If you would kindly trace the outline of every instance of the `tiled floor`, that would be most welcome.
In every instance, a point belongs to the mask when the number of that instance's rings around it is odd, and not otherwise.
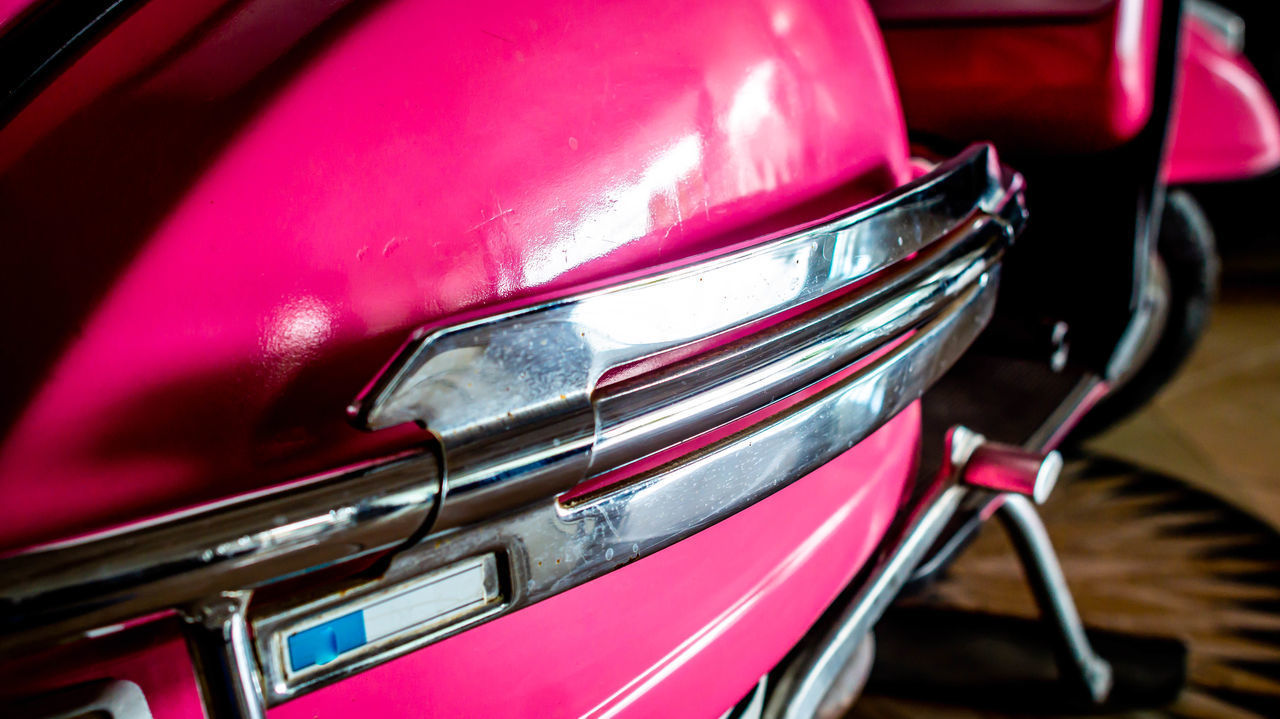
[[[1189,646],[1189,683],[1178,702],[1166,709],[1113,715],[1128,719],[1280,717],[1280,466],[1280,283],[1264,288],[1227,290],[1216,308],[1209,331],[1186,368],[1149,407],[1086,446],[1068,473],[1075,475],[1043,511],[1088,625],[1109,629],[1179,638]],[[1035,610],[1007,543],[997,526],[989,526],[926,601],[967,609],[1026,616]],[[851,714],[858,719],[942,718],[973,719],[1006,715],[869,695]]]

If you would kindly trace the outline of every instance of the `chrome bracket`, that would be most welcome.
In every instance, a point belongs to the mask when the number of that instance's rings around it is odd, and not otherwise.
[[[206,714],[211,719],[265,719],[265,704],[247,619],[247,610],[251,591],[222,592],[181,612]]]

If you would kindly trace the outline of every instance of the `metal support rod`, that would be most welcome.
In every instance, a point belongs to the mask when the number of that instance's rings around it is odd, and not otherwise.
[[[1077,682],[1095,703],[1100,704],[1106,700],[1112,688],[1113,679],[1111,665],[1094,651],[1086,635],[1075,604],[1045,527],[1032,502],[1025,496],[1007,493],[1002,495],[997,514],[1019,556],[1027,579],[1044,619],[1052,623],[1055,637],[1058,641],[1058,666],[1062,680]]]
[[[188,643],[199,683],[207,719],[265,719],[265,706],[246,616],[251,591],[236,591],[223,593],[184,612]]]
[[[801,657],[785,669],[771,693],[764,715],[768,719],[811,719],[815,717],[825,698],[870,631],[911,575],[913,569],[940,534],[968,490],[963,487],[950,487],[941,493],[936,500],[917,520],[888,561],[876,571],[839,616]]]

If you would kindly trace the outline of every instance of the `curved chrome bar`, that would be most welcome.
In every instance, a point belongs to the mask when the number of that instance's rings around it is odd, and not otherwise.
[[[998,231],[1011,240],[1024,219],[1020,176],[1003,171],[990,145],[977,145],[879,202],[772,240],[608,288],[454,326],[420,331],[353,406],[358,423],[375,430],[412,421],[427,427],[442,443],[445,467],[442,502],[435,529],[460,526],[570,488],[591,474],[607,471],[665,441],[665,437],[641,440],[641,450],[619,446],[636,434],[637,425],[619,426],[639,412],[661,411],[647,406],[620,410],[592,400],[597,382],[606,371],[759,322],[843,291],[905,261],[943,239]],[[735,412],[710,408],[700,415],[712,425]],[[801,388],[793,383],[772,388],[783,395]],[[738,398],[718,393],[728,405],[742,405]]]
[[[606,388],[595,397],[597,424],[591,474],[608,471],[754,412],[837,372],[901,336],[903,331],[924,321],[940,302],[966,289],[992,266],[1004,248],[1003,228],[987,226],[975,219],[971,228],[936,243],[911,262],[884,271],[856,293],[685,363]],[[997,232],[995,241],[988,229]]]
[[[1002,171],[991,148],[979,145],[883,201],[795,233],[648,278],[427,334],[415,340],[366,395],[361,411],[370,428],[418,420],[440,438],[444,457],[418,452],[0,559],[0,655],[166,609],[181,610],[198,631],[201,661],[221,669],[224,684],[263,673],[262,686],[228,687],[223,707],[254,709],[257,696],[273,704],[466,628],[557,594],[678,541],[754,503],[845,451],[916,399],[969,345],[992,314],[1000,255],[1024,220],[1020,176]],[[368,649],[286,665],[286,640],[354,602],[417,600],[431,583],[448,581],[466,600],[379,635]],[[254,607],[255,654],[244,649],[245,591],[319,567],[393,548],[401,548],[382,577],[303,605]],[[784,411],[702,449],[570,502],[556,496],[578,482],[752,413],[865,360],[867,364]],[[747,338],[596,391],[595,384],[606,370],[732,330],[754,330]],[[211,627],[199,608],[228,595],[240,598],[223,626]],[[228,652],[214,645],[225,634],[240,642]]]
[[[171,515],[159,521],[136,524],[0,558],[0,656],[165,609],[176,608],[227,591],[254,587],[316,568],[395,547],[411,538],[429,518],[438,495],[439,474],[437,457],[430,452],[409,454],[378,464],[368,464],[264,492]]]
[[[506,613],[551,597],[677,542],[761,500],[852,447],[914,400],[959,357],[987,322],[994,305],[997,267],[976,274],[962,290],[931,303],[929,317],[892,350],[821,392],[749,428],[688,455],[630,478],[626,483],[564,503],[551,498],[473,525],[428,536],[416,547],[403,550],[383,578],[306,605],[267,610],[254,621],[255,636],[263,666],[267,702],[275,704]],[[507,566],[509,590],[501,605],[451,625],[407,636],[401,644],[384,643],[376,654],[356,651],[301,675],[287,671],[284,646],[313,616],[346,612],[363,598],[475,556],[502,555]]]

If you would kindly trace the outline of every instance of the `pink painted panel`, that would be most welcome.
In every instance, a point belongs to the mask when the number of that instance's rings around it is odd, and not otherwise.
[[[787,488],[691,538],[583,586],[271,710],[271,718],[467,716],[717,716],[783,656],[866,560],[895,516],[915,468],[919,438],[918,402],[851,450]],[[0,701],[103,678],[127,679],[140,685],[157,719],[200,719],[202,713],[191,667],[175,619],[162,619],[0,666]]]
[[[797,0],[618,3],[388,0],[371,4],[301,0],[151,0],[101,41],[0,132],[0,215],[5,216],[7,281],[0,290],[2,332],[16,348],[1,359],[8,389],[0,406],[0,506],[24,508],[0,522],[0,548],[18,547],[268,485],[401,448],[422,438],[413,428],[364,435],[346,425],[344,407],[415,326],[500,303],[571,288],[749,239],[874,197],[910,178],[902,119],[877,27],[865,4]]]
[[[1184,62],[1177,92],[1172,137],[1166,160],[1165,173],[1169,183],[1211,182],[1243,179],[1264,174],[1280,167],[1280,114],[1264,83],[1247,58],[1224,44],[1221,38],[1196,18],[1188,17],[1184,22],[1183,46]]]
[[[301,719],[366,716],[384,719],[426,716],[540,717],[550,716],[715,717],[735,702],[789,650],[870,555],[895,515],[914,469],[919,435],[919,407],[916,403],[852,450],[762,502],[678,544],[578,588],[283,705],[270,712],[271,719]]]

